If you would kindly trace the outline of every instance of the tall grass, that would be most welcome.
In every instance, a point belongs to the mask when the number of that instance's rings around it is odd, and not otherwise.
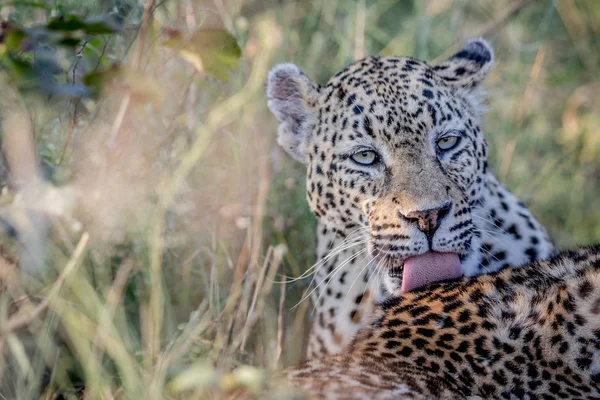
[[[1,14],[26,24],[43,20],[59,10],[93,15],[115,8],[125,15],[126,30],[119,36],[92,44],[86,71],[119,61],[143,71],[134,88],[110,87],[98,101],[22,100],[8,82],[2,85],[3,144],[8,161],[18,151],[12,172],[22,179],[2,188],[0,216],[5,227],[0,244],[0,398],[103,398],[221,398],[241,386],[260,397],[284,398],[285,393],[266,391],[273,373],[300,360],[312,308],[305,302],[293,313],[307,282],[286,283],[285,276],[298,276],[314,262],[315,222],[304,201],[304,171],[275,146],[276,122],[267,110],[263,92],[267,70],[277,62],[295,62],[319,84],[358,57],[376,53],[406,55],[437,61],[453,53],[466,38],[485,35],[496,49],[497,67],[487,83],[490,110],[484,118],[484,131],[490,144],[492,167],[502,180],[520,196],[546,226],[561,248],[600,240],[600,136],[599,128],[600,4],[595,1],[511,1],[507,0],[355,1],[164,1],[150,11],[147,28],[138,28],[145,17],[142,1],[58,1],[48,12],[15,5],[2,7]],[[159,42],[172,27],[187,32],[206,26],[225,27],[237,36],[243,55],[226,82],[215,81]],[[31,154],[37,156],[42,172],[31,170]],[[17,139],[17,150],[10,145],[14,138],[33,137],[32,145]]]

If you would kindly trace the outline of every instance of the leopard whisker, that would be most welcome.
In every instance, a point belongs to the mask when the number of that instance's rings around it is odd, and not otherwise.
[[[338,266],[316,286],[318,287],[325,282],[325,285],[323,289],[318,295],[314,302],[314,306],[312,312],[314,313],[318,304],[318,302],[333,278],[349,263],[353,260],[357,258],[359,255],[364,253],[367,249],[365,248],[351,256]],[[309,295],[315,290],[313,289]]]
[[[311,290],[310,290],[308,294],[304,295],[297,304],[292,307],[292,311],[296,309],[299,305],[313,294],[315,290],[316,290],[326,281],[331,277],[341,270],[345,265],[358,256],[368,250],[365,248],[352,255],[346,260],[342,263],[334,268],[328,275]],[[317,304],[317,302],[314,303]]]

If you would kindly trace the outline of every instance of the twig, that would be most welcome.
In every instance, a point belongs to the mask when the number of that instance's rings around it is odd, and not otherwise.
[[[73,114],[69,124],[69,128],[66,140],[63,146],[61,154],[57,163],[57,165],[61,165],[63,161],[71,140],[77,121],[77,115],[80,102],[80,98],[73,101],[74,106],[73,110]]]
[[[105,54],[108,44],[110,41],[111,37],[108,37],[105,41],[102,49],[95,66],[92,71],[93,72],[95,72],[99,67]]]
[[[72,137],[77,120],[78,107],[80,102],[79,97],[73,101],[74,106],[73,113],[72,117],[70,121],[67,137],[57,164],[58,165],[62,164],[64,158]],[[72,75],[71,82],[74,86],[76,83],[76,76],[79,65],[88,42],[84,41],[81,47],[76,56],[76,61],[73,66],[72,71]]]
[[[63,284],[72,271],[78,266],[89,240],[89,234],[84,232],[68,263],[60,274],[47,296],[30,312],[24,315],[16,315],[7,320],[0,329],[0,338],[3,338],[10,333],[28,325],[38,316],[47,309],[52,299],[58,294],[61,289]]]

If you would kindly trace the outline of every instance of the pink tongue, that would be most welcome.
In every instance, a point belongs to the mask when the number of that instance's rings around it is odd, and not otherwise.
[[[412,256],[405,260],[403,272],[402,286],[401,291],[404,293],[424,286],[429,283],[443,280],[456,279],[462,276],[461,264],[457,253],[428,252],[417,256]]]

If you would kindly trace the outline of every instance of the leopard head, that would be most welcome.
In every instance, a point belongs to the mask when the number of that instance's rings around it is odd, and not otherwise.
[[[324,87],[314,83],[294,64],[279,64],[269,74],[267,88],[268,106],[279,121],[278,142],[293,157],[307,166],[307,197],[311,210],[324,224],[346,235],[354,231],[368,238],[369,251],[377,262],[375,266],[386,270],[391,278],[400,278],[406,259],[428,253],[455,254],[462,264],[468,262],[478,240],[470,209],[480,201],[487,167],[487,150],[480,126],[482,107],[481,85],[493,66],[493,51],[487,42],[481,39],[468,42],[463,49],[438,65],[432,66],[423,61],[405,57],[366,57],[334,75]]]

